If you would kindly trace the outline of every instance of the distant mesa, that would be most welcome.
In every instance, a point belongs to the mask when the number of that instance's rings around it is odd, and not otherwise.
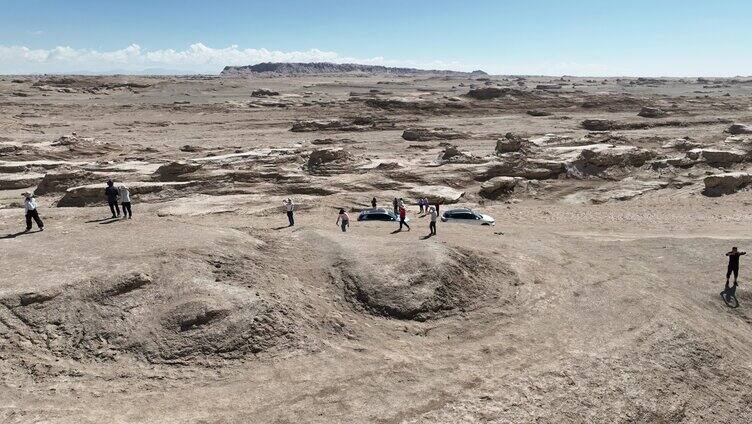
[[[221,76],[278,75],[299,75],[322,74],[360,74],[409,76],[422,75],[461,76],[484,76],[488,74],[480,70],[465,72],[446,70],[427,70],[411,68],[388,67],[373,65],[349,64],[340,64],[325,62],[303,63],[280,63],[267,62],[254,65],[240,66],[226,66],[220,74]]]

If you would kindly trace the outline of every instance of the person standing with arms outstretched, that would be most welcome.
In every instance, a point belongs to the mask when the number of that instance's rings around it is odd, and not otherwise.
[[[429,210],[430,217],[430,221],[429,225],[430,235],[433,236],[437,235],[436,228],[436,226],[438,214],[433,206],[430,206],[428,212]]]
[[[26,233],[32,229],[32,219],[36,224],[40,231],[43,231],[44,225],[39,215],[37,210],[38,206],[34,197],[33,194],[27,192],[23,194],[24,198],[25,217],[26,223]]]
[[[288,218],[289,224],[289,226],[294,226],[294,205],[291,199],[287,198],[283,203]]]
[[[118,189],[114,186],[114,182],[111,180],[107,180],[107,188],[105,189],[105,193],[108,203],[110,209],[112,214],[112,218],[120,217],[120,209],[117,202],[119,193]]]
[[[123,219],[127,218],[132,220],[131,200],[130,195],[130,191],[126,185],[122,184],[119,187],[119,194],[121,202],[123,213]]]
[[[337,225],[341,225],[342,232],[346,232],[349,225],[349,216],[344,209],[340,209],[339,211],[338,218],[336,223]]]
[[[399,225],[399,231],[401,231],[403,226],[407,227],[407,230],[410,231],[410,228],[406,221],[405,222],[406,216],[406,210],[404,206],[405,205],[403,205],[399,207],[399,220],[400,218]]]
[[[741,255],[746,255],[746,252],[742,252],[738,251],[737,247],[732,247],[731,251],[726,253],[729,259],[727,270],[725,288],[727,291],[729,288],[729,278],[733,272],[734,278],[734,286],[737,286],[738,275],[739,269],[739,259]]]

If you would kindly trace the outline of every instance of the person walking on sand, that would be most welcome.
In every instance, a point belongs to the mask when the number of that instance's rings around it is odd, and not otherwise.
[[[120,217],[120,209],[117,202],[119,193],[118,189],[114,186],[114,182],[111,180],[107,180],[107,188],[105,189],[105,193],[108,203],[110,209],[112,214],[112,218]]]
[[[287,198],[283,203],[288,218],[289,224],[289,226],[294,226],[294,205],[291,199]]]
[[[399,204],[398,203],[398,199],[395,197],[393,200],[393,206],[394,214],[397,215],[398,213],[398,208]]]
[[[433,236],[437,235],[436,228],[436,226],[438,214],[433,206],[431,206],[430,208],[429,206],[430,221],[429,225],[430,235]]]
[[[739,269],[739,259],[741,255],[746,255],[746,252],[742,252],[738,251],[737,247],[732,247],[731,251],[726,253],[729,259],[727,270],[725,288],[727,291],[729,288],[729,278],[733,272],[734,278],[734,286],[737,286],[737,282]]]
[[[349,216],[344,209],[340,208],[336,224],[341,225],[342,232],[346,232],[349,225]]]
[[[376,209],[377,205],[377,201],[375,197],[373,197],[371,203],[373,209]]]
[[[123,219],[127,218],[132,220],[132,212],[131,205],[130,190],[126,185],[122,184],[119,187],[119,194],[121,202],[123,213]]]
[[[404,205],[399,207],[399,216],[400,220],[399,222],[400,226],[398,231],[401,231],[403,226],[407,227],[407,230],[410,231],[410,228],[405,219],[406,219],[406,210],[404,206]]]
[[[44,225],[38,213],[38,206],[33,194],[27,192],[23,193],[24,199],[25,216],[26,226],[26,233],[32,229],[32,220],[34,221],[39,229],[39,231],[43,231]]]

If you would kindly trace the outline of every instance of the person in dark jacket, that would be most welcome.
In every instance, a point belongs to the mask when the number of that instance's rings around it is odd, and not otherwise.
[[[371,203],[373,209],[375,209],[377,205],[377,201],[375,197],[373,197]]]
[[[734,277],[734,286],[737,286],[737,282],[739,270],[739,259],[741,255],[746,255],[746,252],[742,252],[738,251],[737,247],[732,247],[731,251],[726,253],[726,255],[729,259],[727,270],[725,288],[727,291],[729,288],[729,280],[732,273]]]
[[[114,182],[111,180],[107,180],[107,188],[105,189],[105,193],[108,203],[110,209],[112,214],[112,218],[120,217],[120,209],[118,204],[118,200],[119,190],[114,186]]]

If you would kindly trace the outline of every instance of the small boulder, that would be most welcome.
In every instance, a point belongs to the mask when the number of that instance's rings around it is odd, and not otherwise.
[[[546,116],[550,116],[553,114],[551,113],[546,111],[540,110],[529,110],[525,113],[531,116],[541,117]]]
[[[752,180],[752,174],[744,172],[733,172],[729,173],[725,173],[708,176],[703,179],[705,187],[703,193],[707,196],[718,196],[726,194],[731,194],[748,185]]]
[[[521,136],[517,134],[509,132],[510,133],[505,134],[504,138],[497,140],[495,151],[497,155],[506,153],[522,151],[525,148],[529,147],[529,141]]]

